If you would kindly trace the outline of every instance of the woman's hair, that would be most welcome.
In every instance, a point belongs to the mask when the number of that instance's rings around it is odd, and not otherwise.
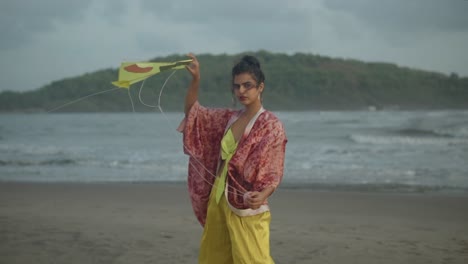
[[[243,73],[247,73],[251,74],[253,78],[257,81],[257,85],[258,85],[265,81],[265,77],[263,71],[261,70],[260,63],[254,56],[246,55],[233,67],[232,72],[232,80],[233,82],[235,76]]]

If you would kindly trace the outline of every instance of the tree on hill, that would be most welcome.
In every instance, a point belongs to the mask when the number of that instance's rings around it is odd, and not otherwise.
[[[258,58],[266,75],[264,101],[266,107],[273,110],[351,109],[365,109],[370,106],[379,109],[391,108],[410,109],[453,109],[468,108],[468,78],[453,73],[448,76],[440,73],[411,69],[387,63],[371,63],[354,60],[348,60],[303,53],[290,55],[265,51],[257,51],[232,55],[222,54],[218,55],[202,54],[197,56],[201,64],[201,78],[200,100],[204,105],[216,107],[231,105],[231,68],[244,54],[252,54]],[[23,92],[7,91],[0,93],[0,111],[44,111],[55,109],[59,112],[73,112],[132,111],[132,101],[136,111],[155,111],[139,102],[140,84],[133,85],[130,90],[124,89],[113,89],[111,82],[117,79],[118,69],[106,69],[75,77],[57,81],[33,91]],[[182,70],[175,73],[166,86],[162,98],[162,106],[166,111],[182,111],[185,93],[190,77],[188,73]],[[164,72],[146,80],[144,87],[141,92],[141,98],[147,104],[156,105],[160,88],[170,73]],[[172,61],[186,59],[182,54],[153,58],[152,61]],[[86,97],[92,94],[98,94],[91,97]],[[77,101],[83,97],[87,99]]]

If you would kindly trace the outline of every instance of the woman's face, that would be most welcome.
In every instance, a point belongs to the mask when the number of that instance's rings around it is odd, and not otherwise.
[[[260,102],[260,96],[263,91],[264,87],[264,83],[258,84],[256,80],[252,76],[250,73],[242,73],[238,75],[235,75],[232,86],[233,91],[235,95],[238,100],[242,105],[247,106],[253,103]]]

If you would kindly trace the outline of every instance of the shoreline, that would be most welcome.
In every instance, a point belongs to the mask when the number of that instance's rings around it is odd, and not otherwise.
[[[280,190],[306,190],[318,192],[344,192],[367,193],[382,193],[405,194],[433,194],[448,195],[452,194],[457,195],[468,195],[468,187],[439,186],[417,185],[393,184],[333,184],[311,183],[288,183],[283,183],[277,188]],[[4,181],[0,180],[0,185],[4,184],[21,185],[117,185],[148,185],[171,186],[186,186],[188,182],[184,181],[94,181],[90,182],[82,181]]]
[[[185,183],[82,183],[0,183],[0,263],[196,263],[202,229],[193,215]],[[425,263],[468,263],[468,194],[364,192],[334,191],[321,191],[309,189],[291,189],[280,187],[269,200],[272,212],[271,235],[271,252],[276,263]]]

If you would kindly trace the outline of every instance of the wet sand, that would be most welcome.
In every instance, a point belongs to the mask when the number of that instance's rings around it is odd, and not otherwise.
[[[81,263],[197,263],[198,248],[202,230],[192,213],[185,185],[148,183],[130,184],[56,184],[0,183],[0,263]],[[271,240],[272,255],[277,263],[454,263],[468,263],[468,193],[443,194],[439,193],[389,193],[326,191],[280,188],[269,201],[272,209]]]

